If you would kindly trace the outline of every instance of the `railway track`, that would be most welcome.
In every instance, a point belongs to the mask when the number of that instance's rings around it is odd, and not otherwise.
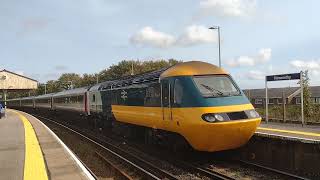
[[[263,169],[264,171],[269,172],[280,174],[285,177],[289,179],[306,180],[308,180],[308,178],[306,178],[296,175],[290,173],[275,169],[261,165],[257,164],[242,160],[239,160],[237,161],[247,166],[251,166],[251,167],[259,169]]]
[[[148,179],[180,179],[172,174],[157,167],[153,164],[127,151],[122,150],[119,146],[112,144],[113,139],[109,137],[103,136],[99,138],[94,135],[86,133],[79,129],[75,127],[69,127],[69,125],[62,124],[54,120],[44,117],[35,114],[39,119],[43,119],[49,121],[65,128],[77,134],[104,149],[115,156],[139,171],[142,175]],[[170,158],[163,156],[163,154],[156,152],[147,152],[148,154],[165,161],[175,166],[188,172],[212,179],[227,180],[233,180],[237,179],[230,176],[210,168],[205,167],[178,159],[174,158]],[[252,163],[244,161],[237,161],[245,166],[249,166],[263,172],[270,172],[281,175],[281,177],[285,177],[287,179],[297,179],[302,180],[307,179],[293,174],[282,171],[270,168]],[[108,160],[103,154],[96,152],[97,156],[98,156],[110,166],[124,179],[133,179],[132,177],[123,171],[120,167],[113,163]],[[142,150],[138,146],[130,144],[132,148]],[[123,139],[118,139],[118,141],[126,141]],[[104,139],[109,139],[110,142],[108,142]]]
[[[97,138],[92,135],[85,133],[80,130],[73,127],[72,128],[70,127],[55,121],[48,118],[37,115],[33,115],[40,119],[43,119],[66,129],[76,134],[90,142],[94,144],[102,149],[107,153],[117,159],[123,164],[125,164],[133,169],[138,172],[138,174],[147,179],[152,179],[156,180],[165,179],[174,180],[178,179],[177,177],[171,174],[140,158],[135,155],[123,150],[112,144],[103,140]],[[118,172],[120,173],[127,179],[133,179],[128,174],[124,175],[126,173],[122,172]],[[98,157],[102,158],[105,162],[106,161],[108,160],[100,153],[99,153]],[[121,171],[118,167],[113,164],[112,163],[113,168],[115,168]]]

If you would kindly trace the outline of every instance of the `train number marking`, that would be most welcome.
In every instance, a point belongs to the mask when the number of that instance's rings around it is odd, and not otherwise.
[[[124,101],[125,100],[128,98],[127,93],[124,89],[121,93],[121,97]]]

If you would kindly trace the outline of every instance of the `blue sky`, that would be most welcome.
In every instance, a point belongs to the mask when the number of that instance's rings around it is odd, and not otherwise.
[[[148,59],[173,58],[181,60],[201,60],[218,65],[217,32],[206,29],[213,25],[219,25],[221,29],[222,45],[221,43],[223,67],[230,72],[242,88],[257,88],[264,87],[263,77],[267,74],[277,74],[295,72],[306,69],[310,70],[311,81],[312,85],[320,85],[320,32],[319,10],[320,2],[315,0],[304,1],[292,0],[202,0],[179,0],[171,1],[167,0],[157,1],[144,0],[128,1],[93,0],[30,0],[26,1],[10,0],[0,0],[0,67],[35,78],[41,82],[56,78],[63,72],[88,73],[98,72],[124,59],[137,59],[144,60]],[[272,86],[293,86],[296,82],[272,83]]]

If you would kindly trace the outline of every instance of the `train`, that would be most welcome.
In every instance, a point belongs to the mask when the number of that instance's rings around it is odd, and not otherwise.
[[[246,144],[255,132],[261,121],[260,116],[228,72],[223,69],[209,63],[198,61],[190,61],[176,64],[170,67],[142,74],[104,82],[88,87],[83,87],[45,95],[12,99],[7,101],[7,107],[15,109],[31,109],[39,111],[47,111],[84,117],[86,121],[95,121],[97,128],[113,132],[124,126],[125,132],[137,132],[144,137],[147,143],[165,142],[174,146],[179,145],[187,145],[197,151],[212,152],[236,149]]]

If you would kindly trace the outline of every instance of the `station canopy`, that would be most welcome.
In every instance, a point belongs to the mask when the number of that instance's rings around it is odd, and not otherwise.
[[[38,85],[38,81],[35,80],[25,76],[21,75],[18,74],[4,69],[5,70],[0,70],[0,90],[3,91],[11,92],[28,91],[33,89],[37,89]]]

